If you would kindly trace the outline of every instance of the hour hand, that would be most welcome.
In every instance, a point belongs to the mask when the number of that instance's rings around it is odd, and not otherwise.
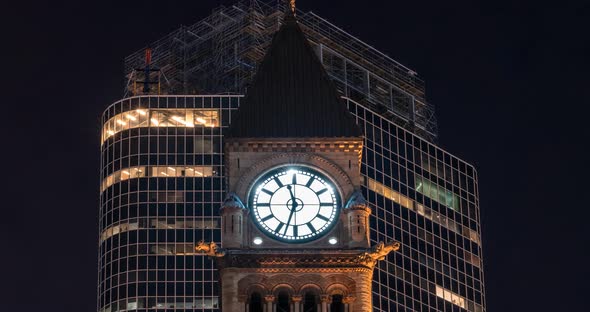
[[[287,185],[287,189],[288,189],[290,193],[291,199],[293,202],[294,204],[295,202],[295,198],[294,194],[292,190],[292,186],[291,185]]]

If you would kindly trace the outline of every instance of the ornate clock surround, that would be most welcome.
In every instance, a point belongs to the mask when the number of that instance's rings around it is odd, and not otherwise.
[[[354,183],[347,173],[342,170],[340,166],[329,159],[316,154],[293,152],[285,152],[281,153],[270,153],[267,157],[260,159],[246,169],[242,171],[238,178],[233,181],[229,181],[230,187],[239,197],[244,199],[248,198],[249,192],[257,181],[257,178],[265,173],[282,166],[306,166],[319,171],[330,178],[334,183],[340,194],[342,202],[345,202],[353,193],[358,182]],[[231,164],[226,165],[233,171]]]

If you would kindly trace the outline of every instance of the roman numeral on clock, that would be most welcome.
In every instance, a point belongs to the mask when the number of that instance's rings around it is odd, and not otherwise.
[[[312,224],[311,223],[311,222],[307,223],[306,224],[308,228],[309,228],[312,233],[315,232],[316,232],[316,230]]]
[[[325,221],[329,221],[329,218],[325,217],[325,216],[318,214],[316,217],[320,219]]]
[[[263,188],[262,191],[272,196],[274,193],[273,192]]]
[[[279,177],[274,177],[274,181],[276,182],[280,189],[281,186],[282,188],[283,186],[282,182],[277,178]]]
[[[278,223],[280,224],[276,227],[275,232],[278,233],[279,233],[279,232],[285,224],[281,222]]]
[[[273,214],[269,214],[269,215],[261,219],[262,222],[263,220],[263,222],[273,218],[274,216]]]

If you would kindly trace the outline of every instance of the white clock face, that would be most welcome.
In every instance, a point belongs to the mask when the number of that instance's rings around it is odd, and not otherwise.
[[[250,196],[250,204],[253,214],[254,222],[265,232],[274,238],[289,242],[303,242],[315,239],[326,233],[336,223],[338,211],[338,195],[332,184],[325,176],[314,170],[304,167],[285,167],[274,170],[260,178],[252,190]]]

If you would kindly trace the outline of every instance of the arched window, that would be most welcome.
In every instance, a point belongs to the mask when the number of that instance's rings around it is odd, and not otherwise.
[[[259,293],[255,292],[251,294],[249,302],[249,312],[263,312],[263,308],[262,297]]]
[[[317,295],[312,292],[307,292],[304,297],[303,300],[303,312],[318,312],[318,304],[319,304]]]
[[[278,293],[277,304],[277,312],[290,312],[290,300],[289,295],[286,291],[282,291]]]
[[[330,312],[343,312],[346,310],[344,309],[343,296],[338,294],[337,294],[332,296],[332,302],[330,306]]]

